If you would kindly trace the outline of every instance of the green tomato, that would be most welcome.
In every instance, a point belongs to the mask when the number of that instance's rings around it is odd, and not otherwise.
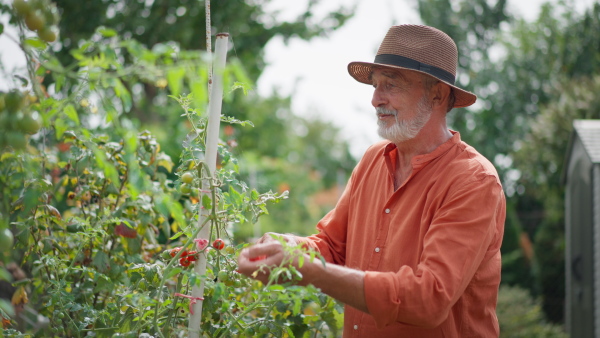
[[[14,239],[14,237],[10,229],[6,228],[2,230],[0,230],[0,247],[4,250],[6,250],[13,247]]]
[[[193,181],[193,174],[189,172],[185,172],[181,177],[182,182],[186,184],[191,184]]]
[[[191,189],[189,185],[185,184],[182,184],[180,188],[180,192],[184,194],[189,194],[191,193]]]
[[[28,28],[33,31],[41,30],[45,25],[45,19],[42,13],[38,11],[28,13],[25,17],[25,23]]]
[[[13,5],[14,8],[17,14],[21,16],[25,16],[29,13],[31,8],[30,9],[29,3],[23,0],[14,0]]]
[[[21,92],[17,90],[12,90],[4,96],[5,105],[7,110],[11,113],[15,113],[19,111],[23,106],[24,102],[24,98]]]
[[[31,135],[35,134],[40,130],[41,126],[40,122],[29,114],[25,114],[18,122],[19,129],[24,132]]]
[[[218,272],[218,279],[223,282],[225,282],[229,280],[229,276],[227,272],[227,271],[222,270]]]
[[[255,335],[255,331],[253,327],[247,327],[244,332],[246,336],[253,337]]]
[[[37,32],[38,37],[42,40],[48,43],[50,43],[56,41],[57,35],[51,28],[46,26],[39,30]]]
[[[269,329],[267,325],[265,324],[261,324],[258,329],[258,332],[261,334],[265,334],[269,332]]]

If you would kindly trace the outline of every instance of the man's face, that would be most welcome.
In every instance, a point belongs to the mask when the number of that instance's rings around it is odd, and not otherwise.
[[[402,142],[415,138],[428,121],[431,115],[432,109],[422,82],[422,74],[406,70],[391,71],[384,69],[374,69],[371,79],[375,89],[373,94],[372,103],[375,108],[378,119],[378,132],[381,137],[396,143]]]

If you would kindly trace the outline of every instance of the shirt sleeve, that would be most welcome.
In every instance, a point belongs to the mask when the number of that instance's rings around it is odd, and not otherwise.
[[[505,201],[502,188],[495,176],[489,175],[481,179],[463,183],[451,193],[437,211],[424,238],[423,249],[419,263],[416,269],[406,266],[401,267],[398,272],[384,272],[366,271],[364,288],[368,309],[379,328],[398,322],[425,327],[436,327],[446,319],[452,307],[462,295],[483,262],[497,256],[500,246],[505,215]]]

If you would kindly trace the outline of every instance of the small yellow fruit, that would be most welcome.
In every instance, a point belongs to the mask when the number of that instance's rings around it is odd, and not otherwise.
[[[29,12],[25,17],[25,23],[28,28],[33,31],[35,31],[39,30],[43,28],[45,24],[45,19],[42,14],[37,11],[33,12]]]
[[[37,31],[37,33],[38,37],[42,40],[49,43],[56,41],[57,36],[55,32],[50,28],[49,27],[45,27]]]

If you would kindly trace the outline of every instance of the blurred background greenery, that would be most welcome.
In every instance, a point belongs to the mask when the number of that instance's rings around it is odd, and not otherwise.
[[[564,190],[560,178],[573,119],[600,118],[600,22],[600,4],[595,3],[583,12],[575,11],[572,1],[555,1],[543,5],[536,20],[528,21],[510,14],[505,0],[405,0],[416,7],[421,21],[445,31],[456,41],[459,49],[459,85],[479,95],[479,104],[468,109],[458,109],[449,114],[451,127],[461,132],[463,140],[474,146],[495,164],[503,180],[508,204],[505,239],[503,246],[503,291],[500,298],[499,314],[505,328],[521,318],[525,326],[535,323],[548,326],[551,331],[564,320]],[[313,232],[316,222],[334,205],[353,167],[359,159],[350,152],[349,143],[338,127],[324,119],[303,117],[293,111],[290,96],[280,94],[260,95],[255,91],[244,94],[238,91],[226,95],[223,112],[238,119],[253,121],[254,127],[224,127],[221,136],[239,160],[244,179],[259,190],[290,191],[290,198],[269,208],[270,215],[261,218],[259,225],[235,228],[238,241],[246,241],[265,231],[290,232],[305,235]],[[130,1],[112,0],[97,1],[59,0],[55,2],[61,11],[60,42],[53,48],[63,64],[71,64],[73,56],[67,53],[69,46],[75,46],[81,38],[90,38],[98,26],[109,26],[125,37],[133,37],[150,48],[161,43],[170,43],[182,50],[203,50],[205,29],[203,1],[179,0]],[[235,53],[230,53],[228,61],[244,67],[249,84],[254,86],[265,69],[265,46],[273,37],[309,39],[328,35],[352,19],[354,7],[342,7],[315,21],[312,8],[320,1],[310,1],[295,20],[280,21],[265,10],[270,1],[227,0],[211,2],[213,34],[226,30],[233,37]],[[154,85],[128,89],[135,94],[129,114],[134,122],[156,135],[162,148],[177,164],[181,143],[189,129],[180,117],[180,106]],[[532,300],[522,304],[530,315],[516,316],[505,305],[520,303],[522,299]],[[8,79],[18,85],[19,78]]]

